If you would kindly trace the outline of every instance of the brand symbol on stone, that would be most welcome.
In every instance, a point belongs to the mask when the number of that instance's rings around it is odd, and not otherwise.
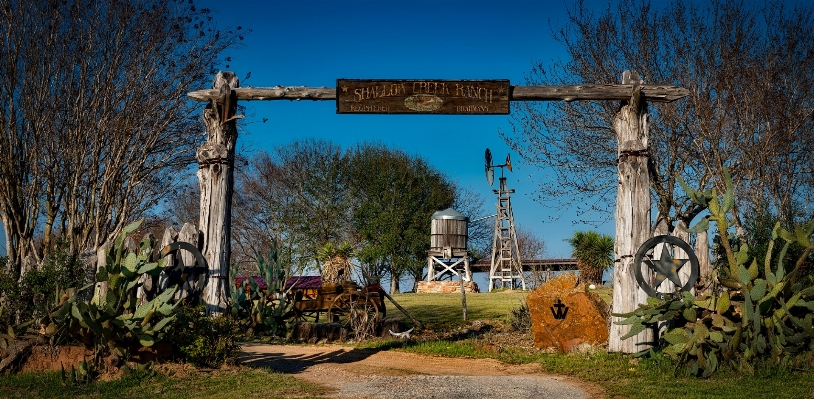
[[[550,309],[554,318],[558,320],[561,320],[565,319],[569,309],[566,305],[562,303],[559,298],[557,301]]]

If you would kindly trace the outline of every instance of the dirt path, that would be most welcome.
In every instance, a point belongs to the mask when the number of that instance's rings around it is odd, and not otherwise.
[[[603,396],[599,388],[565,377],[548,375],[540,372],[538,365],[509,365],[490,359],[465,359],[434,357],[395,351],[381,351],[369,349],[359,349],[334,345],[305,346],[271,345],[251,345],[243,345],[242,361],[255,365],[268,367],[283,373],[293,374],[298,378],[337,389],[330,397],[341,398],[385,398],[390,399],[411,398],[530,398],[590,398]]]

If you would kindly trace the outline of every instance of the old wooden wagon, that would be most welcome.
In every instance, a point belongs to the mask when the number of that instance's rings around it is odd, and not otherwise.
[[[354,281],[348,281],[337,284],[324,284],[318,289],[315,298],[304,295],[300,292],[295,292],[294,315],[298,320],[319,323],[322,315],[326,317],[322,321],[341,323],[349,325],[361,322],[374,324],[383,319],[386,314],[383,291],[379,285],[375,284],[360,288]]]

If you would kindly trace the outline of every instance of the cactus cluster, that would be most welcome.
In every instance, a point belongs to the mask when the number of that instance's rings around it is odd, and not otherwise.
[[[624,338],[633,336],[647,327],[664,321],[667,328],[660,341],[663,351],[679,359],[689,373],[705,377],[710,375],[726,362],[741,370],[751,371],[758,361],[767,361],[773,364],[786,366],[801,362],[811,363],[814,347],[814,327],[812,316],[814,309],[814,288],[811,281],[799,278],[799,272],[814,244],[814,220],[787,231],[776,223],[762,266],[754,256],[750,258],[748,245],[744,242],[730,243],[728,214],[734,206],[732,181],[725,172],[726,190],[720,199],[715,188],[707,191],[695,191],[680,182],[692,200],[708,209],[709,213],[689,231],[696,232],[708,229],[710,221],[716,224],[727,259],[726,264],[718,269],[717,281],[723,288],[721,293],[712,295],[708,308],[699,306],[691,294],[685,292],[682,298],[659,301],[643,306],[631,313],[616,315],[627,318],[618,324],[631,324],[631,331]],[[795,243],[803,248],[803,253],[793,264],[786,257],[790,245]],[[779,237],[784,243],[777,257],[773,259],[774,246]]]
[[[247,335],[262,334],[283,336],[287,333],[289,316],[293,308],[293,301],[285,292],[285,273],[278,260],[276,242],[273,242],[267,260],[258,252],[258,270],[269,286],[264,293],[253,278],[248,278],[239,286],[233,275],[230,279],[232,285],[230,314]]]
[[[137,305],[136,293],[140,284],[139,279],[143,274],[158,275],[164,267],[163,260],[151,261],[154,256],[149,240],[142,241],[138,253],[126,252],[124,242],[127,235],[138,228],[141,220],[127,226],[115,241],[112,253],[107,255],[107,265],[99,269],[96,276],[97,286],[93,299],[88,303],[78,300],[75,292],[50,314],[52,322],[45,328],[45,333],[60,338],[74,338],[95,349],[94,363],[98,367],[102,355],[111,354],[113,359],[121,362],[127,360],[131,349],[139,347],[149,347],[163,338],[175,316],[177,304],[172,300],[178,286],[172,286],[148,302]]]

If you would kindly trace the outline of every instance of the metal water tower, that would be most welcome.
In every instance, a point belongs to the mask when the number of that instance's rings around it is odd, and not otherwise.
[[[444,210],[435,212],[432,216],[431,221],[430,249],[428,253],[428,268],[427,281],[434,281],[448,271],[459,276],[458,270],[463,263],[463,281],[471,281],[471,271],[469,267],[469,256],[467,248],[469,218],[450,207]],[[440,271],[436,272],[436,265],[441,266]]]

